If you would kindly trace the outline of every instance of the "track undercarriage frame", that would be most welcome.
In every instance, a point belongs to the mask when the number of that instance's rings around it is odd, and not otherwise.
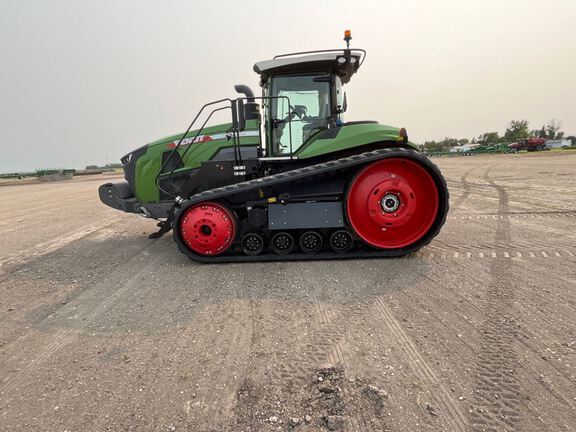
[[[262,261],[404,256],[419,249],[431,241],[443,226],[448,208],[448,195],[445,181],[437,168],[425,157],[412,150],[400,147],[380,149],[274,174],[197,193],[188,199],[178,198],[172,223],[174,239],[182,253],[194,260],[204,262]]]

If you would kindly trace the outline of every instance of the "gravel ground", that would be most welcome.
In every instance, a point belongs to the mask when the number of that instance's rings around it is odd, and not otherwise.
[[[58,183],[0,187],[0,431],[576,431],[576,154],[534,154],[435,159],[446,176],[451,193],[451,211],[441,235],[420,253],[403,259],[203,265],[191,263],[178,252],[169,235],[153,241],[146,238],[155,228],[152,222],[107,208],[98,202],[97,186],[106,180],[99,176]]]

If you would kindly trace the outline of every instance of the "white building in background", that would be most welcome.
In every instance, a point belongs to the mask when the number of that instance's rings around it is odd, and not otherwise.
[[[555,148],[561,148],[570,147],[571,145],[571,141],[567,139],[563,138],[562,139],[548,140],[545,142],[545,146],[550,149]]]

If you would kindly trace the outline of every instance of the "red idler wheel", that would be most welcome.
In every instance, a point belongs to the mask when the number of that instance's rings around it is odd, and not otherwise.
[[[425,236],[433,224],[439,210],[439,199],[437,186],[429,172],[415,160],[404,158],[390,158],[373,163],[359,172],[354,179],[348,191],[346,206],[349,221],[356,234],[371,246],[383,249],[394,249],[410,246]]]
[[[181,220],[179,229],[183,241],[191,250],[200,255],[211,256],[222,254],[229,248],[235,237],[236,233],[236,225],[235,220],[232,214],[224,205],[213,202],[202,202],[192,206],[186,210]]]

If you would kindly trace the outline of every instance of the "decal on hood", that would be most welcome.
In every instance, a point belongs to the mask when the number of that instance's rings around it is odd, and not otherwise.
[[[193,144],[208,142],[217,140],[228,139],[232,137],[232,133],[218,133],[220,134],[204,135],[199,135],[196,137],[187,137],[182,140],[180,146],[185,146]],[[259,136],[259,130],[252,130],[250,131],[244,131],[239,133],[239,137]],[[175,140],[168,143],[167,146],[169,148],[175,148],[181,140]]]

